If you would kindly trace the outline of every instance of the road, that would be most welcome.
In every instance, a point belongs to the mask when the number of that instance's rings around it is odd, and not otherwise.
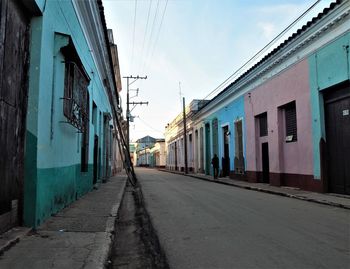
[[[349,246],[349,227],[350,219],[349,210],[248,190],[154,170],[140,167],[136,172],[141,185],[147,209],[157,233],[161,244],[167,256],[170,268],[266,268],[270,269],[277,268],[338,268],[350,269]]]

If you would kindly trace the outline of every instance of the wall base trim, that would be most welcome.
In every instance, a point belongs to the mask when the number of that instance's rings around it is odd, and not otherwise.
[[[279,173],[269,173],[269,184],[272,186],[285,186],[299,188],[308,191],[319,192],[321,193],[326,192],[322,180],[315,179],[312,175],[299,174]],[[258,171],[246,171],[244,176],[235,174],[232,170],[229,177],[233,179],[244,180],[253,183],[259,183],[263,182],[262,179],[262,172]]]

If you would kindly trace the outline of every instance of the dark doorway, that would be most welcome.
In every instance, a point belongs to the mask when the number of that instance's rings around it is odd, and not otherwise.
[[[228,126],[224,126],[222,130],[223,130],[223,144],[224,152],[222,160],[222,176],[229,176],[230,169],[230,165],[229,146],[229,138],[230,132],[229,134]]]
[[[200,135],[199,139],[200,143],[200,172],[203,173],[204,173],[204,140],[203,127],[201,127],[200,130]]]
[[[205,126],[205,148],[206,152],[205,156],[206,156],[205,160],[206,164],[205,170],[205,174],[210,175],[211,167],[211,158],[210,141],[210,126],[211,125],[207,124]]]
[[[98,173],[98,136],[96,135],[94,135],[94,141],[93,158],[93,184],[95,184],[97,183]]]
[[[266,142],[267,143],[262,143],[262,182],[265,183],[269,183],[269,154],[268,143]]]
[[[235,173],[238,174],[244,174],[245,168],[244,156],[243,147],[243,125],[242,120],[236,120],[234,126],[235,124],[235,133],[234,138],[235,136],[235,154],[234,163]]]
[[[349,84],[344,84],[339,87],[324,95],[325,107],[326,140],[328,156],[327,160],[328,166],[328,173],[329,191],[332,192],[344,194],[350,194],[350,117],[350,88]]]
[[[213,148],[212,154],[215,155],[213,154],[219,155],[218,150],[218,120],[216,119],[215,118],[212,122],[212,136],[213,140],[212,144]]]
[[[174,148],[175,158],[175,170],[178,170],[177,155],[177,142],[174,143],[175,150]]]
[[[21,6],[20,1],[16,1],[2,0],[0,6],[0,95],[0,149],[1,153],[0,164],[0,234],[14,226],[22,224],[23,208],[24,148],[26,129],[27,101],[28,95],[28,83],[27,76],[29,57],[29,24],[28,11]],[[34,136],[29,136],[28,141]]]

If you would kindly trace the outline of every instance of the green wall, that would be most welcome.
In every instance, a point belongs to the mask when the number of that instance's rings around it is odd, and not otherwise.
[[[31,22],[31,32],[28,105],[25,159],[24,198],[24,222],[26,226],[36,227],[53,214],[65,207],[93,188],[93,160],[94,134],[99,135],[99,144],[100,154],[104,147],[104,132],[101,118],[104,113],[112,113],[104,85],[91,53],[91,49],[86,40],[75,10],[72,1],[46,1],[42,16],[32,17]],[[81,150],[82,134],[75,128],[68,123],[63,113],[63,105],[65,70],[65,58],[60,49],[68,44],[70,38],[90,79],[88,90],[90,95],[89,150],[89,159],[88,172],[81,172]],[[92,101],[96,104],[98,112],[95,127],[92,123]],[[103,164],[101,153],[97,164]],[[39,6],[43,4],[42,0],[37,0]]]
[[[320,171],[320,156],[319,143],[321,138],[326,138],[325,134],[324,115],[324,107],[322,91],[340,83],[350,79],[349,72],[350,60],[348,50],[349,50],[350,38],[350,33],[347,33],[326,46],[320,49],[309,57],[310,80],[311,102],[313,147],[314,169],[314,175],[315,179],[320,179],[321,174]]]

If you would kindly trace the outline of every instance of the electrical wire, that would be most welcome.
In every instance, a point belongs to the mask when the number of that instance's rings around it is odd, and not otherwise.
[[[134,54],[135,40],[136,28],[136,24],[137,8],[137,0],[135,0],[134,16],[133,27],[133,32],[132,43],[132,47],[131,64],[131,70],[132,70],[134,58]]]
[[[238,78],[238,75],[243,73],[243,71],[249,69],[246,67],[250,64],[270,48],[285,34],[295,25],[311,11],[321,0],[318,0],[314,3],[296,19],[288,26],[274,38],[266,45],[254,55],[242,66],[231,75],[225,80],[221,83],[213,90],[206,96],[202,99],[204,100],[208,98],[224,88],[230,83],[234,81],[235,78]]]
[[[158,132],[162,134],[164,134],[164,131],[161,131],[156,129],[146,122],[139,117],[141,116],[138,116],[138,119],[142,121],[140,122],[144,122],[142,123],[144,124],[148,127],[152,129],[154,131]]]
[[[151,31],[148,44],[146,51],[146,56],[143,60],[142,73],[143,73],[145,67],[146,61],[148,58],[148,54],[149,56],[150,49],[152,45],[152,40],[155,24],[157,17],[159,8],[159,4],[160,0],[158,0],[157,3],[156,10],[153,19],[152,25],[151,27]]]
[[[156,37],[155,41],[151,55],[150,59],[151,58],[152,60],[155,51],[156,45],[157,45],[161,30],[165,15],[168,3],[168,0],[166,0],[165,6],[163,11],[160,23]]]
[[[153,4],[152,0],[150,0],[150,2],[148,10],[147,20],[145,30],[144,36],[142,44],[141,55],[140,59],[142,60],[144,55],[144,51],[146,38],[148,30],[149,21],[151,8],[152,6],[152,2]],[[138,69],[139,69],[140,69],[142,61],[140,61],[140,65]],[[141,70],[137,70],[139,71]]]

